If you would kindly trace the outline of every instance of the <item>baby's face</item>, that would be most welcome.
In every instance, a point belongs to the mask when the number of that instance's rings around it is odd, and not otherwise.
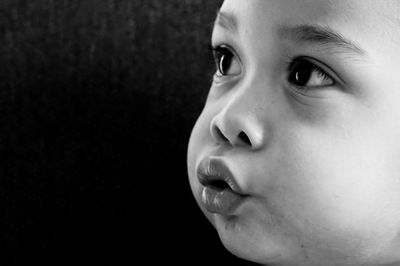
[[[188,173],[194,195],[204,213],[217,230],[223,243],[232,253],[249,260],[270,265],[383,265],[400,265],[400,38],[400,5],[397,1],[355,0],[225,0],[216,21],[212,39],[217,68],[205,107],[192,132],[188,153]]]

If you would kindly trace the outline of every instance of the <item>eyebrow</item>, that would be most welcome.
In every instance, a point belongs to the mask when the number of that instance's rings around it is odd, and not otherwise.
[[[217,24],[218,25],[227,30],[232,32],[236,32],[237,30],[237,18],[233,14],[229,13],[219,10],[217,13],[216,19],[214,23],[214,28]]]
[[[366,55],[365,51],[353,42],[346,38],[344,36],[330,28],[325,26],[313,25],[301,25],[292,27],[288,26],[284,26],[279,29],[278,32],[279,35],[284,38],[289,39],[295,42],[302,42],[319,45],[326,46],[331,46],[338,49],[343,52],[352,54],[357,55]]]
[[[367,54],[362,48],[339,33],[327,26],[311,25],[290,26],[283,26],[279,27],[278,34],[281,38],[288,39],[294,42],[299,42],[325,46],[338,49],[342,52],[359,56],[363,56]],[[214,27],[217,25],[231,32],[236,33],[238,28],[238,20],[234,14],[219,10],[217,13],[216,19],[214,23]]]

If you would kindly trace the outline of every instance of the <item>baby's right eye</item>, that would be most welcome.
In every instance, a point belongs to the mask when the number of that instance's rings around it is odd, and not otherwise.
[[[220,77],[225,76],[230,76],[239,75],[241,72],[241,67],[239,61],[237,57],[228,46],[224,45],[219,45],[221,46],[214,47],[212,48],[213,52],[213,55],[216,66],[217,71],[216,75]]]

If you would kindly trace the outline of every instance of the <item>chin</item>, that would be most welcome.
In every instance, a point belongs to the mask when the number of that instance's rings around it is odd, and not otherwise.
[[[284,249],[275,238],[273,234],[264,233],[259,231],[256,224],[236,216],[226,217],[216,215],[215,214],[211,220],[217,231],[222,243],[226,249],[234,255],[245,260],[267,265],[287,265],[284,261]]]

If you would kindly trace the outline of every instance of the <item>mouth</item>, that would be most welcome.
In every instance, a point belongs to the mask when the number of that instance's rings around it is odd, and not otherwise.
[[[224,215],[232,215],[234,212],[242,203],[247,197],[238,185],[234,176],[225,162],[220,159],[213,157],[207,157],[202,160],[197,169],[197,176],[200,183],[203,186],[201,192],[201,203],[208,212]]]

